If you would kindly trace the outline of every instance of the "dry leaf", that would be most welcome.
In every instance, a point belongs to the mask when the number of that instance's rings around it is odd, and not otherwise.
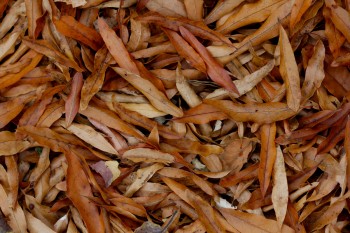
[[[288,186],[287,177],[283,155],[283,154],[280,147],[278,145],[277,150],[276,157],[273,170],[273,176],[272,201],[276,216],[279,226],[281,230],[287,211],[288,203],[288,195],[289,197]]]
[[[276,131],[276,125],[277,124],[274,123],[270,124],[266,124],[262,125],[260,129],[261,139],[261,144],[260,161],[258,175],[259,180],[260,184],[260,188],[263,196],[265,196],[265,195],[270,183],[270,179],[272,174],[275,162],[277,151],[275,143]]]
[[[82,73],[77,73],[73,76],[72,81],[71,89],[65,104],[65,108],[66,124],[69,126],[73,121],[77,113],[78,113],[80,101],[80,92],[83,86],[83,77]]]
[[[288,107],[295,112],[299,110],[301,97],[300,82],[299,72],[295,58],[293,55],[293,51],[289,41],[288,35],[281,25],[279,29],[280,31],[280,39],[279,43],[281,54],[280,68],[280,72],[286,86],[286,95]]]
[[[113,181],[119,177],[121,172],[120,171],[119,167],[118,169],[119,163],[116,161],[100,161],[91,165],[90,165],[92,169],[99,173],[103,178],[107,187],[111,185]]]

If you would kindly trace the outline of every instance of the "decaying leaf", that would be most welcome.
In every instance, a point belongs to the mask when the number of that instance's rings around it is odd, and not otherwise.
[[[201,233],[208,232],[291,232],[347,232],[349,228],[350,166],[350,70],[350,0],[328,0],[247,0],[43,0],[2,0],[0,7],[0,232],[107,232]]]

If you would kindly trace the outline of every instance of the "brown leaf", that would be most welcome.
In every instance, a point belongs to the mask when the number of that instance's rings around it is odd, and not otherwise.
[[[219,109],[226,114],[232,119],[239,122],[244,122],[251,121],[262,124],[266,123],[270,123],[286,119],[296,114],[293,110],[289,109],[287,105],[283,103],[279,102],[263,103],[256,103],[238,104],[231,101],[225,100],[214,100],[206,99],[202,102],[211,105]]]
[[[43,14],[42,11],[42,2],[38,0],[32,0],[34,1],[29,0],[25,0],[26,9],[26,13],[28,18],[28,33],[30,38],[35,39],[36,39],[38,35],[35,32],[35,31],[37,27],[37,21],[41,16]]]
[[[219,19],[225,15],[231,12],[234,12],[232,11],[244,1],[242,0],[228,0],[224,1],[218,1],[215,7],[210,12],[204,20],[205,24],[209,24]]]
[[[142,140],[147,141],[147,139],[139,132],[132,126],[128,124],[123,121],[113,112],[109,110],[100,108],[96,106],[90,105],[84,110],[80,110],[79,112],[83,115],[84,115],[101,123],[122,133],[126,133],[127,134],[135,137]]]
[[[208,156],[211,154],[219,154],[223,152],[223,150],[220,146],[207,144],[203,144],[197,141],[193,141],[186,139],[177,139],[179,140],[173,139],[165,139],[164,142],[165,142],[175,148],[171,148],[171,152],[176,151],[180,152],[189,153],[199,154],[203,156]]]
[[[247,163],[248,159],[248,155],[249,155],[253,148],[253,144],[252,141],[247,138],[243,138],[241,139],[235,139],[226,146],[223,153],[220,156],[221,161],[223,162],[223,166],[225,170],[230,170],[233,174],[240,171],[245,163]]]
[[[236,210],[221,208],[218,209],[224,216],[230,224],[234,227],[240,232],[275,233],[273,232],[290,233],[294,232],[293,229],[285,225],[282,226],[282,229],[280,229],[277,222],[273,220],[265,218],[265,217],[249,213],[247,213]]]
[[[123,42],[108,25],[105,21],[104,19],[100,18],[98,20],[98,24],[100,32],[101,35],[109,51],[112,56],[121,68],[123,68],[130,72],[137,74],[139,74],[138,68],[137,68],[125,46]]]
[[[287,104],[290,109],[296,112],[299,110],[301,98],[300,81],[299,72],[298,68],[293,51],[286,32],[281,25],[279,29],[280,37],[279,43],[281,56],[280,67],[280,72],[286,86],[286,92]]]
[[[274,12],[278,9],[278,7],[285,3],[285,0],[280,0],[276,1],[272,0],[266,1],[258,1],[243,5],[236,13],[232,15],[226,20],[224,24],[219,26],[216,30],[224,34],[227,34],[236,29],[250,24],[263,22]]]
[[[305,0],[307,1],[300,0],[296,0],[294,4],[293,5],[290,18],[290,28],[293,29],[294,27],[300,20],[303,15],[308,9],[311,5],[312,4],[312,0]]]
[[[178,34],[174,31],[167,29],[163,28],[163,30],[167,35],[169,39],[179,54],[181,56],[187,60],[193,67],[204,73],[206,73],[207,69],[205,64],[203,60],[200,56],[183,38]]]
[[[77,72],[73,77],[72,82],[71,89],[65,104],[65,108],[66,124],[69,126],[73,121],[77,113],[78,113],[80,100],[80,92],[82,88],[83,84],[83,77],[82,73]]]
[[[85,70],[81,68],[80,68],[78,64],[75,61],[68,58],[63,54],[56,49],[49,41],[45,40],[38,40],[32,41],[28,39],[24,38],[23,41],[24,44],[35,51],[48,57],[54,61],[59,63],[60,64],[65,66],[74,68],[77,72],[82,72]]]
[[[258,171],[259,165],[257,162],[256,164],[248,166],[248,167],[236,173],[234,173],[225,177],[221,179],[220,184],[220,185],[224,187],[228,187],[233,186],[239,183],[239,182],[249,180],[257,177],[258,175]]]
[[[25,105],[25,99],[15,98],[14,99],[4,102],[0,103],[0,128],[2,128],[4,127],[20,113],[23,109]]]
[[[140,20],[141,22],[154,23],[158,25],[169,29],[175,31],[179,31],[180,26],[184,27],[190,31],[196,36],[213,41],[223,42],[228,45],[233,46],[230,40],[220,33],[216,32],[217,31],[212,30],[201,21],[196,21],[190,20],[186,18],[178,18],[164,17],[156,13],[151,12],[138,17],[137,20]]]
[[[73,17],[64,15],[58,20],[55,20],[54,23],[58,31],[63,34],[63,35],[74,39],[88,46],[94,50],[96,51],[100,49],[102,46],[103,42],[102,38],[98,32],[91,28],[86,26],[83,24],[75,20]]]
[[[188,110],[184,112],[184,116],[177,118],[172,119],[177,122],[184,123],[205,124],[211,122],[209,121],[218,120],[223,120],[229,118],[226,114],[219,110],[215,107],[214,106],[203,103],[199,105]]]
[[[73,203],[78,210],[80,214],[86,225],[89,232],[102,232],[104,229],[104,224],[100,220],[99,215],[99,211],[97,207],[88,197],[93,197],[92,189],[89,184],[88,178],[85,173],[77,155],[70,151],[68,151],[65,154],[68,164],[67,177],[67,195]]]
[[[266,124],[262,125],[260,129],[261,139],[260,163],[259,165],[258,176],[260,184],[260,188],[263,196],[265,196],[267,190],[269,186],[271,177],[273,170],[275,162],[277,152],[275,143],[276,131],[276,125],[277,124],[274,123],[270,124]]]
[[[207,65],[207,72],[211,79],[218,84],[222,86],[228,90],[236,93],[239,94],[237,89],[236,87],[229,76],[227,72],[211,55],[207,50],[196,38],[190,31],[185,28],[181,26],[179,28],[181,34],[184,38],[199,54]]]
[[[108,67],[108,62],[111,58],[111,57],[106,47],[104,47],[97,51],[97,52],[95,56],[94,63],[94,69],[91,74],[84,82],[83,86],[81,90],[80,109],[84,111],[87,107],[92,97],[101,89],[104,82],[105,76],[106,71]]]
[[[315,46],[314,48],[314,52],[308,63],[308,67],[306,68],[305,77],[301,92],[302,94],[302,105],[311,97],[312,97],[316,90],[316,89],[320,87],[323,80],[325,76],[324,71],[325,48],[322,42],[323,41],[318,41]]]
[[[283,1],[282,5],[279,5],[279,7],[271,13],[271,14],[262,25],[262,26],[253,33],[244,38],[244,40],[237,45],[237,50],[232,53],[230,57],[234,58],[240,55],[246,51],[251,47],[262,43],[266,41],[279,35],[279,29],[280,25],[287,21],[288,17],[290,13],[293,2],[289,1]]]
[[[330,17],[335,26],[345,37],[349,42],[350,40],[350,13],[346,10],[343,8],[337,5],[334,0],[327,0],[325,1],[327,8],[331,9],[330,10]]]
[[[187,15],[184,4],[182,1],[178,0],[148,0],[145,6],[151,11],[160,13],[161,14],[165,16],[179,17],[183,16],[184,17],[188,16]]]

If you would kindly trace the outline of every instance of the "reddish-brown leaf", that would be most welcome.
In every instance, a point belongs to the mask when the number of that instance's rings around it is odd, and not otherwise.
[[[218,84],[223,87],[230,91],[232,91],[236,93],[236,94],[240,94],[239,93],[235,85],[232,81],[228,73],[212,56],[208,51],[196,38],[190,31],[185,28],[181,26],[180,25],[179,30],[181,34],[184,38],[199,54],[207,65],[207,72],[211,79]]]

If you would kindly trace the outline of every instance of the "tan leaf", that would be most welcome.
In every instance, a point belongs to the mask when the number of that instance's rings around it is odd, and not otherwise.
[[[13,155],[20,152],[24,150],[30,146],[30,142],[22,140],[17,140],[15,134],[11,132],[7,131],[3,131],[1,132],[0,133],[0,155]]]
[[[300,20],[303,15],[308,9],[311,5],[312,4],[312,0],[305,0],[307,1],[301,0],[296,0],[293,5],[292,12],[291,10],[290,23],[290,28],[293,29],[294,27]]]
[[[20,205],[17,203],[14,208],[10,207],[10,206],[7,200],[8,200],[8,196],[3,186],[1,184],[0,187],[0,207],[2,212],[8,219],[8,223],[12,230],[16,232],[27,232],[27,223],[24,212],[23,211]]]
[[[286,86],[286,93],[287,103],[290,109],[296,112],[299,110],[301,97],[300,82],[299,72],[298,68],[293,51],[286,32],[281,25],[279,29],[280,31],[280,38],[279,43],[281,56],[280,67],[280,72]]]
[[[314,48],[314,52],[308,63],[308,67],[306,68],[305,77],[301,92],[302,94],[302,100],[301,104],[303,105],[310,97],[312,97],[316,90],[320,87],[323,80],[325,76],[324,69],[325,48],[322,42],[323,41],[318,41],[315,46]]]
[[[151,11],[157,12],[165,16],[180,17],[178,16],[187,17],[187,15],[185,7],[183,2],[179,0],[150,0],[146,2],[146,7]]]
[[[237,50],[232,53],[229,58],[234,58],[240,55],[246,51],[251,47],[262,43],[272,38],[276,37],[279,33],[279,29],[280,25],[287,21],[289,15],[291,11],[293,1],[283,1],[283,4],[273,11],[271,14],[262,25],[262,26],[253,33],[244,38],[244,40],[237,45]]]
[[[130,19],[131,29],[131,33],[130,38],[127,44],[127,47],[129,51],[136,51],[138,50],[147,48],[149,38],[151,37],[150,29],[147,25],[143,24],[140,22],[136,20],[132,19]]]
[[[210,12],[204,20],[205,24],[209,24],[219,19],[228,13],[232,12],[237,6],[243,2],[243,0],[228,0],[224,1],[218,1],[216,5],[213,10],[210,11]]]
[[[123,196],[130,197],[144,185],[157,171],[164,167],[165,166],[159,163],[156,163],[152,165],[147,167],[142,168],[137,170],[136,175],[135,181],[129,186]]]
[[[276,216],[279,227],[282,228],[283,224],[287,211],[289,197],[287,177],[283,155],[281,148],[278,145],[277,150],[276,159],[274,164],[273,173],[273,180],[272,197],[272,201]]]
[[[203,10],[204,0],[190,1],[192,0],[184,0],[184,3],[187,14],[187,17],[192,20],[201,21],[203,17]]]
[[[28,18],[28,31],[29,37],[33,39],[37,38],[38,35],[35,32],[37,25],[37,21],[42,15],[42,2],[37,0],[25,0],[26,9],[26,13]]]
[[[220,26],[217,30],[223,34],[227,34],[236,29],[250,24],[263,22],[265,20],[283,4],[287,1],[285,0],[269,0],[265,1],[259,1],[251,3],[245,4],[234,14],[227,19],[224,24]]]
[[[63,122],[62,126],[66,127],[67,129],[68,130],[87,143],[98,149],[99,149],[108,153],[115,154],[117,155],[118,153],[111,145],[100,133],[96,131],[91,127],[87,125],[81,124],[73,123],[68,126],[65,126]]]
[[[134,73],[132,73],[122,68],[114,67],[113,68],[114,70],[142,93],[144,94],[146,98],[150,101],[153,106],[159,110],[167,113],[172,115],[176,117],[181,117],[183,114],[182,110],[177,107],[161,92],[149,81],[145,79]]]
[[[291,233],[295,232],[293,229],[285,225],[283,225],[281,230],[276,221],[269,219],[265,218],[265,217],[249,213],[247,213],[236,210],[221,208],[219,208],[220,211],[231,225],[235,228],[240,232],[245,232],[268,233],[275,233],[279,232],[284,233]]]

